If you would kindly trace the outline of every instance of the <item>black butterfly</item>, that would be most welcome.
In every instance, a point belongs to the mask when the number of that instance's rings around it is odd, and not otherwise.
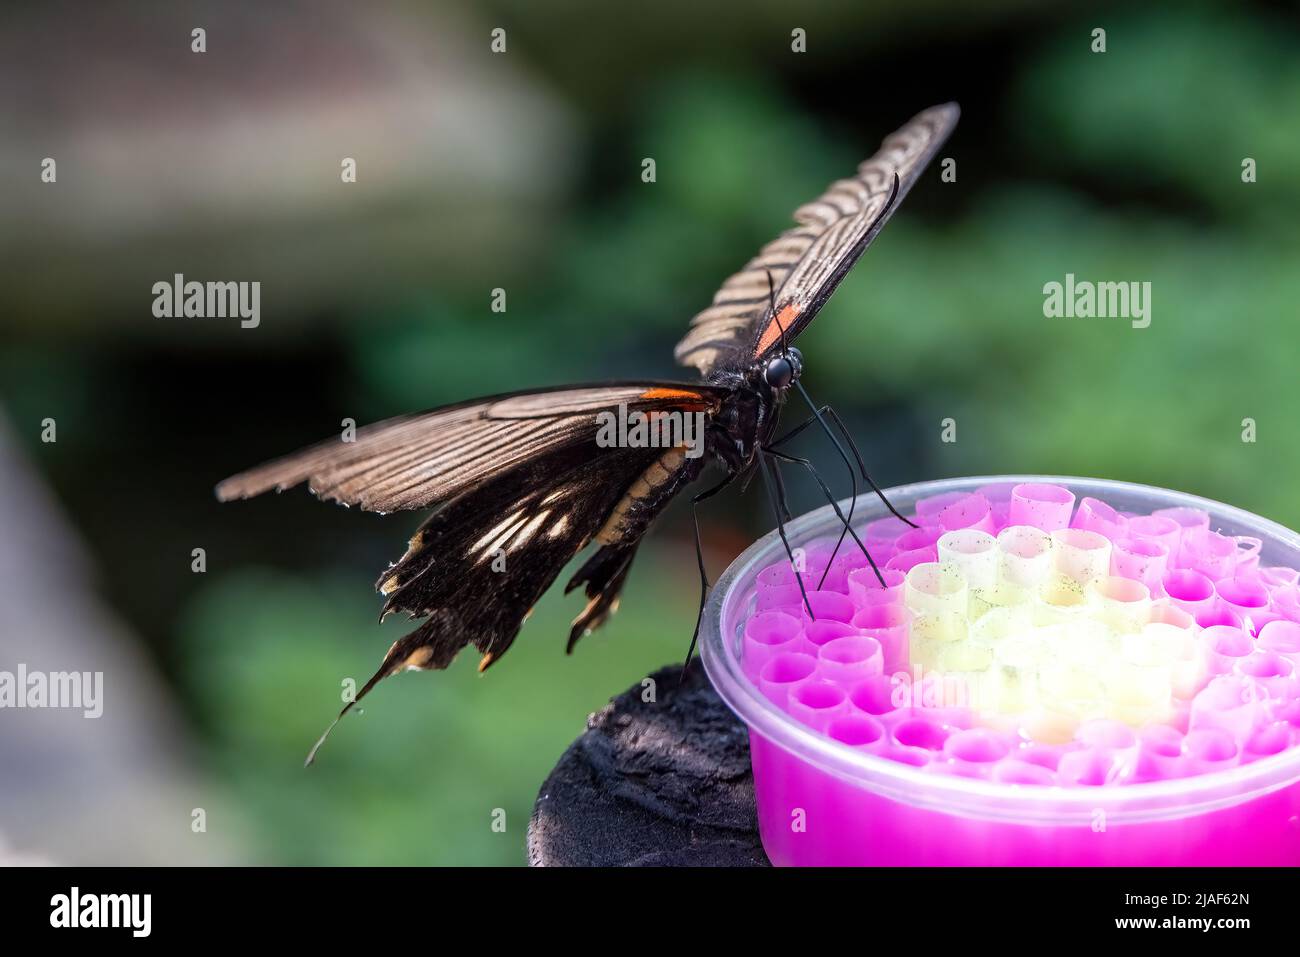
[[[723,467],[722,481],[692,497],[693,508],[734,481],[762,475],[784,540],[785,505],[777,461],[807,468],[833,504],[833,497],[809,461],[781,452],[780,443],[816,423],[830,436],[857,486],[854,468],[826,422],[832,421],[855,456],[858,473],[878,492],[846,430],[830,407],[816,408],[799,382],[803,359],[790,344],[811,322],[955,127],[960,112],[956,103],[927,109],[885,140],[877,154],[793,215],[797,225],[780,234],[723,285],[675,349],[677,362],[698,369],[703,381],[618,383],[518,392],[392,419],[358,430],[352,442],[333,439],[227,479],[215,489],[222,502],[307,483],[316,497],[379,512],[434,507],[398,562],[383,572],[376,587],[386,598],[382,615],[397,611],[425,621],[391,646],[378,670],[355,698],[359,701],[378,681],[403,669],[443,669],[470,642],[482,653],[481,671],[506,653],[533,607],[568,562],[591,541],[598,546],[566,586],[566,592],[583,585],[589,602],[573,622],[567,650],[614,612],[641,538],[662,509],[712,461]],[[780,410],[791,387],[798,390],[814,414],[783,437],[774,438]],[[641,424],[641,432],[601,435],[613,418]],[[681,441],[690,420],[704,425],[697,447]],[[696,523],[696,545],[704,591],[708,588]],[[843,529],[866,551],[842,514]]]

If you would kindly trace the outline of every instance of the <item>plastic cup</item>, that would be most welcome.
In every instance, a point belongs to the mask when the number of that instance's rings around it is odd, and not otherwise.
[[[809,589],[806,593],[806,604],[801,602],[800,606],[802,618],[805,622],[829,620],[840,622],[849,622],[855,612],[852,600],[845,594],[832,591],[816,591]]]
[[[1215,625],[1205,629],[1201,635],[1201,640],[1206,650],[1209,669],[1213,674],[1227,674],[1234,670],[1237,660],[1248,656],[1255,648],[1250,635],[1239,628],[1228,625]]]
[[[886,732],[883,726],[875,719],[863,714],[853,713],[835,717],[829,722],[826,730],[827,736],[833,740],[855,748],[869,751],[886,737]]]
[[[849,691],[850,711],[827,726],[827,734],[816,734],[774,705],[742,666],[743,623],[752,612],[755,579],[760,568],[780,561],[782,545],[774,533],[752,546],[723,575],[711,594],[701,631],[702,659],[719,694],[749,725],[759,826],[769,858],[776,864],[1175,866],[1291,865],[1300,859],[1300,756],[1290,737],[1300,731],[1300,699],[1275,700],[1253,676],[1221,674],[1169,720],[1174,741],[1181,726],[1191,738],[1186,754],[1170,755],[1167,742],[1151,742],[1147,751],[1172,763],[1147,779],[1112,786],[1124,766],[1114,755],[1140,753],[1146,741],[1140,735],[1136,748],[1103,755],[1076,742],[1027,744],[995,761],[949,760],[948,748],[966,732],[953,732],[938,752],[895,742],[882,731],[912,716],[890,699],[908,686],[883,673]],[[1300,566],[1300,535],[1239,509],[1174,492],[1093,479],[1009,477],[944,481],[888,490],[889,499],[906,512],[920,499],[951,492],[954,498],[993,484],[1055,484],[1111,504],[1121,513],[1145,514],[1157,509],[1196,507],[1211,515],[1210,526],[1235,541],[1238,536],[1261,539],[1260,568]],[[795,544],[838,532],[838,520],[827,508],[791,521],[786,528]],[[1282,656],[1292,637],[1279,618],[1260,629],[1262,650]],[[1024,765],[1065,774],[1098,786],[1046,787]],[[795,806],[827,830],[813,842],[788,827]],[[1274,611],[1300,606],[1284,578],[1269,589]],[[868,522],[885,514],[879,505],[861,497],[856,516]],[[1181,762],[1195,763],[1208,773],[1173,776]],[[1152,621],[1162,612],[1177,621],[1180,611],[1158,602],[1152,606]],[[1105,831],[1094,828],[1098,812],[1104,814]],[[1227,736],[1237,753],[1227,760]],[[1157,621],[1183,632],[1175,621]]]

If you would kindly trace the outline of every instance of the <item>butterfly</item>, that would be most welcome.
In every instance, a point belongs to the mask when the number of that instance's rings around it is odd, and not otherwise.
[[[787,517],[780,462],[808,469],[841,519],[843,531],[870,557],[845,516],[810,461],[784,452],[780,445],[815,423],[829,436],[849,472],[856,501],[858,473],[882,498],[844,424],[829,406],[816,407],[800,382],[803,360],[793,345],[879,232],[952,131],[960,110],[952,103],[926,109],[884,140],[879,151],[794,214],[794,223],[727,279],[675,348],[675,359],[698,372],[699,381],[610,383],[514,392],[390,419],[357,430],[349,442],[337,437],[226,479],[215,490],[222,502],[307,484],[317,498],[380,513],[431,508],[401,557],[379,576],[383,618],[397,611],[422,622],[390,647],[378,669],[340,713],[336,723],[382,679],[404,670],[445,669],[466,645],[475,645],[483,672],[509,649],[535,604],[577,553],[596,545],[566,586],[566,593],[582,587],[588,602],[572,623],[566,650],[614,613],[641,540],[665,506],[713,465],[720,466],[722,479],[691,498],[703,608],[708,586],[695,509],[735,481],[762,476],[783,542]],[[813,415],[780,438],[776,434],[781,410],[792,390],[804,398]]]

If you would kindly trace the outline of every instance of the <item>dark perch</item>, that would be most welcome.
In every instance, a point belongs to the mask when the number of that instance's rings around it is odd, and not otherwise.
[[[758,835],[746,728],[712,691],[700,662],[695,660],[685,681],[679,685],[680,665],[669,666],[653,674],[657,701],[644,703],[639,682],[589,718],[587,729],[566,751],[540,790],[528,831],[528,861],[535,866],[768,866]]]

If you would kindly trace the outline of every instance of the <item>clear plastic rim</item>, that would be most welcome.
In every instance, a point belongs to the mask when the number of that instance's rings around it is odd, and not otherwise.
[[[1198,814],[1244,802],[1300,781],[1300,746],[1226,770],[1186,778],[1113,787],[1028,787],[954,776],[935,775],[902,763],[863,753],[802,726],[766,699],[742,671],[738,653],[738,626],[748,604],[757,571],[785,557],[784,548],[775,529],[754,543],[729,566],[712,589],[701,625],[701,656],[712,686],[750,730],[825,772],[876,793],[913,806],[990,819],[1022,823],[1087,824],[1101,808],[1111,823],[1161,820]],[[998,483],[1046,482],[1068,485],[1078,496],[1091,495],[1107,500],[1142,495],[1163,500],[1157,507],[1188,505],[1207,510],[1217,527],[1229,526],[1234,534],[1251,534],[1264,540],[1263,554],[1300,565],[1300,534],[1270,520],[1214,500],[1153,486],[1109,480],[1067,476],[996,475],[937,480],[886,489],[887,496],[903,510],[921,498]],[[792,547],[837,530],[840,524],[829,504],[785,525]],[[854,525],[888,514],[877,498],[859,495],[854,514]],[[838,503],[847,512],[848,498]]]

